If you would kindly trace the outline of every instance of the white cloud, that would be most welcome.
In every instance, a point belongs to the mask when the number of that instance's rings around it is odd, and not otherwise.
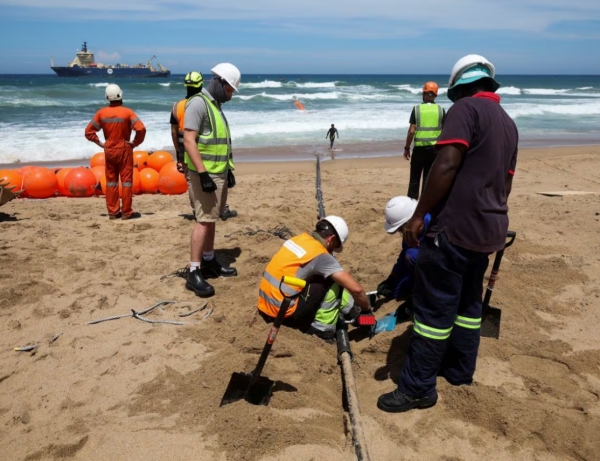
[[[60,12],[61,19],[76,19],[149,20],[176,20],[213,19],[254,21],[267,20],[276,27],[282,21],[287,22],[289,28],[296,20],[302,29],[307,28],[306,21],[319,21],[318,27],[322,27],[328,18],[333,25],[339,21],[350,20],[366,21],[363,27],[358,26],[355,32],[360,35],[368,35],[377,32],[378,37],[388,33],[398,34],[402,30],[392,30],[388,28],[390,22],[415,27],[472,30],[514,30],[531,32],[542,31],[552,24],[565,21],[600,20],[600,2],[595,0],[542,0],[458,0],[442,2],[438,0],[421,0],[417,3],[406,0],[341,0],[325,2],[321,0],[304,0],[300,2],[283,2],[279,0],[229,0],[225,3],[215,2],[199,2],[195,0],[178,0],[176,6],[166,0],[129,0],[125,2],[114,0],[105,0],[101,2],[83,2],[76,0],[0,0],[0,4],[28,8],[28,17],[34,14],[43,15]]]

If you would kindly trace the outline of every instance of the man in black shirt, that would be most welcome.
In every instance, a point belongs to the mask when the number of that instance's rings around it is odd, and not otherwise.
[[[480,338],[483,282],[490,254],[504,247],[508,228],[507,201],[511,188],[517,157],[518,134],[516,125],[499,104],[501,98],[494,92],[500,87],[495,78],[495,67],[482,56],[469,55],[456,62],[449,83],[448,97],[453,102],[437,144],[437,155],[421,198],[411,219],[406,223],[403,237],[409,246],[419,246],[418,235],[423,226],[426,213],[431,213],[431,222],[420,248],[415,270],[415,283],[413,291],[414,328],[404,367],[398,382],[398,389],[381,396],[378,401],[378,408],[390,412],[401,412],[416,408],[429,408],[437,402],[436,377],[442,375],[451,385],[470,385],[473,381]]]
[[[430,81],[424,84],[422,93],[423,103],[413,107],[409,122],[410,126],[407,135],[404,151],[404,158],[411,161],[410,166],[410,176],[407,196],[416,200],[419,198],[419,187],[422,174],[423,178],[421,190],[423,190],[431,167],[435,159],[436,154],[435,143],[441,132],[445,115],[444,109],[434,103],[438,93],[438,84]],[[414,138],[414,146],[411,157],[410,146]]]

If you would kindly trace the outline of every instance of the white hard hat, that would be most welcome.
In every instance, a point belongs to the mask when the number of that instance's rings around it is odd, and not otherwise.
[[[109,101],[118,101],[122,100],[122,91],[118,85],[114,84],[109,84],[106,88],[105,92],[106,98]]]
[[[232,64],[228,63],[220,63],[210,70],[217,76],[223,79],[231,86],[237,91],[241,82],[241,74],[238,68]]]
[[[449,81],[449,86],[447,94],[451,101],[455,101],[455,87],[461,85],[473,82],[483,78],[491,79],[493,83],[493,91],[495,91],[501,86],[495,79],[496,72],[494,65],[483,56],[473,54],[465,56],[457,61],[452,70]]]
[[[321,220],[328,222],[332,226],[335,231],[340,242],[340,246],[334,249],[335,252],[342,252],[344,244],[347,240],[349,235],[349,230],[347,225],[345,221],[341,217],[330,215]]]
[[[385,211],[385,220],[384,229],[391,234],[396,232],[398,228],[407,222],[412,217],[417,206],[418,201],[406,196],[398,196],[393,198],[387,203]]]

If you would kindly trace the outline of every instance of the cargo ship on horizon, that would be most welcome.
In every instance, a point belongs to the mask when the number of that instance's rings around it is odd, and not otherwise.
[[[87,42],[84,42],[80,51],[77,52],[73,61],[67,66],[55,66],[51,57],[51,69],[56,73],[58,77],[134,77],[138,78],[149,77],[168,77],[172,72],[157,62],[156,67],[150,62],[157,57],[153,55],[146,64],[136,64],[132,66],[118,63],[114,65],[110,64],[96,63],[94,58],[94,54],[87,48]]]

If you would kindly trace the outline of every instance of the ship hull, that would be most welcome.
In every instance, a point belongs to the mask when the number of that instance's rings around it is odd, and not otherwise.
[[[77,66],[69,67],[59,67],[55,66],[50,68],[60,77],[103,77],[107,78],[120,77],[131,77],[135,78],[154,77],[167,77],[170,75],[170,71],[152,71],[147,68],[104,68],[82,67]]]

